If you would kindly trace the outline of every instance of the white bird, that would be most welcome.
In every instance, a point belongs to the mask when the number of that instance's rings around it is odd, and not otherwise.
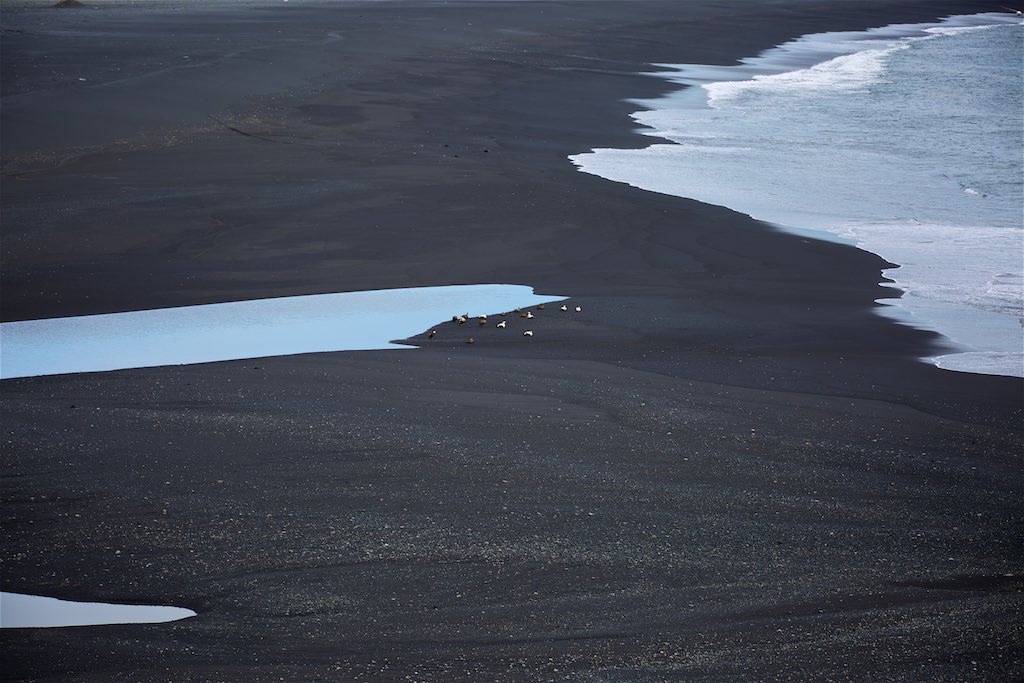
[[[534,334],[532,330],[528,330],[523,333],[523,336],[530,337],[534,336],[532,335]]]
[[[533,313],[532,312],[528,312],[526,316],[527,319],[532,319],[535,317]]]
[[[498,328],[504,328],[507,326],[507,322],[505,321],[501,321],[495,326]]]
[[[564,312],[568,311],[568,307],[566,305],[562,305],[560,308],[560,310]]]
[[[582,312],[582,307],[580,306],[576,306],[575,308],[575,312]]]

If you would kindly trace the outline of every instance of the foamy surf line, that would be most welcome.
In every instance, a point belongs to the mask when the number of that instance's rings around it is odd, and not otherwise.
[[[393,289],[286,297],[98,315],[0,323],[0,379],[202,363],[320,352],[414,348],[393,342],[414,336],[458,314],[488,315],[565,299],[560,296],[537,295],[528,285],[481,284]]]
[[[1024,186],[1021,182],[1024,143],[1019,66],[1023,33],[1020,20],[1009,14],[989,13],[945,18],[940,22],[892,25],[868,30],[806,35],[730,66],[660,64],[671,71],[652,74],[688,87],[654,100],[636,102],[646,108],[631,115],[646,128],[637,132],[671,141],[636,150],[602,149],[569,157],[579,170],[639,188],[724,206],[801,235],[851,243],[901,266],[884,272],[903,293],[886,300],[887,317],[946,336],[948,354],[924,359],[944,369],[1024,377],[1024,220]]]

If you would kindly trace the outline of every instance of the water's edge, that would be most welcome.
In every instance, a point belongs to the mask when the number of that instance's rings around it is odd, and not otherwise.
[[[1007,15],[988,14],[950,17],[931,23],[895,25],[864,31],[811,34],[768,50],[735,66],[660,64],[655,65],[668,70],[648,74],[683,86],[682,90],[651,100],[630,100],[644,109],[632,115],[642,127],[637,133],[670,141],[669,147],[680,147],[679,137],[688,134],[699,141],[701,130],[672,131],[651,121],[662,101],[673,98],[672,106],[681,109],[704,109],[716,86],[728,87],[737,82],[750,82],[765,76],[777,77],[812,68],[836,57],[876,49],[881,42],[932,35],[951,30],[975,30],[989,21],[1020,22]],[[918,314],[928,306],[901,281],[899,267],[882,271],[895,282],[892,297],[878,300],[875,312],[899,324],[935,332],[945,337],[947,352],[941,355],[922,356],[922,360],[947,370],[1024,377],[1024,356],[1008,348],[987,346],[994,324],[999,323],[1006,329],[1006,315],[971,310],[970,318],[978,333],[973,329],[954,333]],[[725,206],[784,231],[807,237],[855,246],[891,262],[900,262],[875,245],[820,229],[798,227],[760,216],[746,208],[696,194],[685,195],[670,188],[653,186],[630,174],[628,163],[632,158],[620,161],[621,167],[613,169],[600,159],[600,154],[626,152],[643,161],[642,154],[664,144],[641,150],[606,150],[598,148],[585,153],[568,156],[580,171],[643,189]]]

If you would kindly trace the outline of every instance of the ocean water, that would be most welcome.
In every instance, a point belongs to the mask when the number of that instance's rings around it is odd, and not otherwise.
[[[1024,376],[1024,104],[1023,91],[1024,25],[1009,13],[954,16],[936,23],[893,25],[865,31],[810,34],[732,66],[666,65],[658,75],[687,87],[659,99],[636,102],[645,108],[632,115],[646,134],[671,141],[636,150],[598,149],[569,158],[583,171],[648,190],[725,206],[798,233],[849,241],[900,266],[883,272],[896,284],[882,311],[904,323],[938,331],[950,340],[950,353],[930,360],[949,370]]]
[[[375,290],[273,298],[118,313],[2,323],[0,327],[0,379],[174,365],[334,351],[413,348],[393,341],[409,338],[461,314],[489,315],[564,299],[559,296],[538,295],[525,285],[479,284]]]

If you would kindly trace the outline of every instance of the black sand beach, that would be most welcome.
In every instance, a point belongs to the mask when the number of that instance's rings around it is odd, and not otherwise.
[[[4,677],[9,680],[274,681],[998,681],[1024,678],[1022,455],[1022,381],[942,371],[916,359],[941,350],[941,339],[874,315],[882,260],[850,247],[787,235],[725,209],[645,192],[579,173],[565,157],[598,146],[639,146],[623,98],[656,96],[667,84],[639,74],[656,62],[730,63],[798,35],[999,9],[975,2],[695,0],[290,2],[99,3],[59,10],[13,1],[2,4],[2,317],[8,321],[324,292],[461,283],[517,283],[569,298],[582,312],[537,311],[533,339],[491,328],[471,332],[449,323],[412,351],[353,352],[3,381],[2,590],[72,599],[189,607],[200,616],[171,624],[1,631]]]

